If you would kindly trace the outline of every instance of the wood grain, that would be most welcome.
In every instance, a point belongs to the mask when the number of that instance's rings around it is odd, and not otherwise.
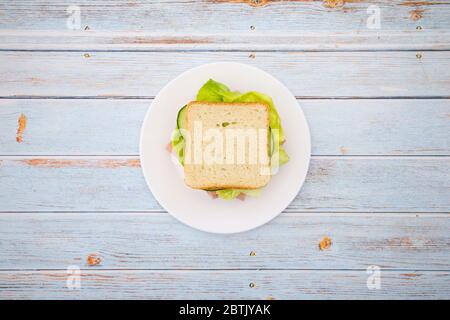
[[[299,194],[287,209],[291,211],[328,212],[448,212],[450,208],[450,200],[448,196],[450,188],[450,163],[446,157],[383,157],[379,158],[367,157],[313,157],[305,184]],[[0,167],[0,200],[2,211],[156,211],[162,210],[147,188],[137,158],[132,157],[70,158],[47,158],[4,158]]]
[[[66,287],[68,276],[67,270],[41,271],[16,271],[0,272],[0,282],[2,286],[0,293],[0,299],[200,299],[345,299],[447,299],[450,292],[450,274],[446,271],[422,271],[414,272],[392,271],[381,271],[381,289],[368,289],[367,284],[368,275],[365,269],[357,271],[337,271],[333,270],[319,271],[315,270],[293,271],[278,270],[254,271],[239,270],[235,271],[156,271],[142,270],[104,271],[90,270],[81,272],[81,289],[72,291]],[[250,288],[250,282],[255,285]]]
[[[66,97],[80,96],[101,97],[151,97],[156,95],[163,86],[180,73],[203,63],[226,61],[242,62],[257,66],[275,75],[298,97],[320,97],[448,97],[450,85],[450,51],[424,52],[419,55],[415,52],[263,52],[252,55],[248,52],[95,52],[86,57],[84,52],[38,52],[0,51],[0,76],[3,80],[0,84],[0,96],[7,97],[49,96]]]
[[[366,21],[370,14],[366,10],[371,5],[377,5],[380,9],[382,17],[382,30],[406,30],[414,28],[419,20],[424,29],[439,29],[448,30],[450,23],[448,19],[449,0],[412,2],[408,3],[402,0],[348,1],[342,1],[343,6],[327,7],[327,1],[318,0],[310,1],[275,1],[265,2],[267,6],[253,7],[251,1],[213,1],[165,0],[156,2],[150,1],[98,1],[80,0],[75,3],[80,7],[83,30],[86,25],[93,31],[146,30],[154,32],[166,32],[170,33],[183,32],[192,34],[199,33],[235,33],[241,31],[249,31],[251,24],[255,26],[254,31],[275,32],[288,32],[297,33],[305,30],[324,31],[366,30]],[[2,4],[0,9],[5,13],[0,25],[3,29],[52,30],[67,30],[66,22],[70,14],[66,11],[70,4],[62,0],[41,0],[33,1],[32,5],[27,0],[19,0]],[[418,8],[421,15],[418,20],[411,16],[411,11]]]
[[[138,145],[140,130],[145,113],[153,100],[113,100],[71,99],[67,100],[53,99],[1,99],[0,104],[0,155],[128,155],[135,156],[139,154]],[[343,100],[311,100],[299,99],[299,103],[307,117],[312,137],[312,155],[450,155],[450,100],[411,99]],[[25,114],[28,120],[22,143],[16,143],[17,121],[21,114]]]
[[[439,214],[338,214],[334,213],[318,214],[303,214],[285,213],[265,226],[245,233],[230,235],[215,235],[194,230],[180,223],[166,213],[42,213],[0,213],[0,224],[2,228],[0,247],[2,254],[0,270],[17,269],[64,269],[71,265],[77,265],[82,269],[255,269],[312,269],[316,270],[341,269],[364,269],[371,265],[377,265],[384,269],[421,270],[450,270],[450,236],[448,232],[450,225],[449,215]],[[90,253],[97,253],[103,259],[100,265],[89,267],[85,261]],[[329,250],[320,251],[318,245],[323,236],[329,236],[333,242]]]
[[[290,51],[294,50],[311,51],[318,51],[395,50],[450,50],[450,33],[446,30],[418,30],[383,32],[378,31],[363,32],[356,30],[345,32],[313,32],[305,30],[298,34],[294,34],[290,32],[281,33],[265,32],[240,32],[236,34],[181,34],[165,33],[158,34],[144,31],[116,31],[112,32],[92,31],[10,30],[0,30],[0,50],[63,50],[96,51],[102,50],[115,51],[214,51],[218,50],[229,51],[246,51],[250,50],[254,52],[269,51]]]
[[[1,3],[0,10],[3,14],[0,23],[0,47],[6,49],[120,49],[158,49],[189,50],[222,48],[246,50],[248,46],[263,49],[297,48],[306,50],[403,49],[449,49],[450,2],[446,0],[436,1],[406,2],[401,0],[355,1],[332,2],[319,0],[313,1],[261,1],[257,4],[253,1],[188,1],[117,1],[113,2],[80,0],[75,3],[80,9],[80,30],[70,30],[67,25],[71,12],[67,12],[71,3],[59,0],[30,2],[25,0]],[[368,27],[368,20],[379,9],[380,27]]]
[[[63,0],[0,1],[0,186],[0,299],[328,299],[448,299],[450,295],[450,239],[449,235],[450,189],[450,99],[450,1],[444,1],[258,1],[245,0],[77,1],[81,13],[80,30],[68,29],[69,4]],[[253,64],[279,77],[297,97],[310,123],[314,158],[304,187],[282,216],[256,230],[231,236],[206,234],[186,227],[165,213],[150,193],[142,176],[138,154],[139,127],[152,99],[166,83],[185,70],[204,63],[226,60]],[[66,285],[69,264],[81,267],[81,290],[69,290]],[[368,265],[381,266],[381,290],[367,289]],[[371,4],[380,9],[380,29],[370,29],[367,25]],[[86,257],[92,253],[100,254],[102,262],[93,268],[86,265]],[[317,244],[326,235],[333,241],[329,250],[320,251]],[[22,131],[17,128],[21,113],[28,120]],[[22,143],[15,141],[20,130]]]

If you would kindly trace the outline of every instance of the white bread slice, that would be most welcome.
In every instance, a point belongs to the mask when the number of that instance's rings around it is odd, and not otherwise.
[[[213,190],[233,188],[242,189],[255,189],[265,186],[270,180],[270,160],[268,154],[268,145],[269,115],[268,106],[260,103],[226,103],[192,102],[187,105],[186,116],[186,127],[189,138],[186,139],[186,150],[184,167],[185,183],[190,187],[196,189]],[[218,134],[223,137],[222,144],[217,144]],[[207,132],[215,132],[214,138],[208,137]],[[199,132],[199,125],[201,125],[201,136],[195,134]],[[208,158],[209,153],[215,156]],[[257,137],[257,142],[252,138]],[[196,158],[200,151],[200,157]],[[233,139],[228,138],[234,135]],[[241,153],[239,158],[239,149]]]

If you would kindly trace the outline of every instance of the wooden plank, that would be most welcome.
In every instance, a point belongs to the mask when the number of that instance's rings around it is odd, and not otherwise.
[[[367,280],[370,275],[365,270],[355,271],[319,271],[315,270],[295,271],[272,270],[266,271],[153,271],[146,270],[100,271],[93,270],[83,271],[80,275],[80,289],[71,290],[67,288],[68,274],[66,270],[57,270],[53,271],[14,271],[0,272],[0,282],[2,286],[0,293],[0,299],[199,299],[363,299],[447,299],[450,293],[450,272],[428,271],[411,272],[393,271],[381,271],[381,289],[368,289]]]
[[[321,31],[340,30],[366,30],[366,19],[371,15],[367,11],[369,5],[379,6],[382,20],[381,30],[407,30],[413,28],[419,23],[426,29],[439,29],[448,30],[450,23],[448,19],[448,11],[450,4],[449,0],[413,2],[409,3],[401,0],[345,1],[333,7],[331,1],[261,1],[260,6],[252,6],[252,1],[229,1],[225,0],[213,1],[166,0],[154,2],[146,1],[117,1],[113,3],[102,1],[79,0],[75,3],[80,9],[82,26],[89,26],[90,30],[112,31],[127,30],[146,30],[156,32],[217,33],[232,33],[249,30],[251,25],[255,25],[255,31],[289,31],[293,33],[309,30]],[[56,30],[67,29],[67,21],[70,13],[66,11],[72,4],[62,0],[38,0],[31,3],[25,0],[3,3],[0,8],[4,15],[0,24],[1,28],[36,30]]]
[[[286,84],[296,96],[305,98],[310,97],[425,97],[448,96],[450,76],[450,51],[440,52],[425,52],[418,55],[414,52],[263,52],[252,55],[248,52],[97,52],[86,55],[82,52],[36,52],[2,51],[0,55],[0,78],[4,79],[0,84],[0,96],[6,97],[27,96],[48,96],[71,97],[75,96],[110,97],[124,96],[131,97],[153,97],[168,82],[183,71],[205,63],[227,60],[246,63],[260,67],[274,75]]]
[[[364,269],[371,265],[377,265],[384,269],[421,270],[450,270],[450,215],[446,214],[324,214],[284,214],[262,227],[245,233],[223,236],[196,231],[178,222],[166,213],[19,213],[1,213],[0,218],[1,233],[0,240],[1,259],[0,269],[64,269],[71,265],[77,265],[82,269],[312,269]],[[102,257],[102,264],[90,268],[85,261],[92,252]],[[321,251],[317,245],[325,235],[332,239],[331,249]]]
[[[99,155],[106,154],[139,155],[139,147],[140,129],[147,110],[151,104],[151,100],[96,100],[74,99],[66,100],[42,99],[20,100],[0,99],[0,154],[5,155],[19,154],[24,155],[33,155],[66,154],[77,155],[90,154]],[[23,113],[27,118],[27,122],[22,143],[16,143],[16,133],[18,125],[18,118]]]
[[[450,212],[450,200],[448,196],[450,188],[450,163],[446,157],[313,157],[305,184],[297,197],[287,209],[293,211],[327,212],[331,211],[348,212]],[[2,211],[143,211],[162,210],[146,186],[138,159],[133,157],[67,158],[47,158],[3,158],[0,168],[0,200]]]
[[[449,155],[450,145],[450,100],[387,100],[381,99],[379,100],[300,100],[299,102],[308,120],[312,138],[312,153],[318,155]]]
[[[449,48],[450,4],[448,0],[434,1],[406,2],[401,0],[359,1],[258,1],[247,0],[237,1],[206,1],[172,0],[152,2],[132,1],[117,1],[112,4],[105,1],[92,2],[87,0],[79,0],[75,4],[80,10],[79,30],[70,30],[68,26],[69,17],[75,13],[68,7],[74,4],[59,0],[30,2],[25,0],[0,3],[1,20],[0,27],[4,31],[0,36],[1,47],[6,49],[67,48],[83,48],[82,42],[93,48],[111,49],[124,48],[157,48],[190,49],[222,47],[233,48],[245,48],[256,43],[263,48],[295,47],[305,49],[331,49],[386,48],[390,49],[423,48]],[[379,10],[380,26],[368,26],[368,21]]]
[[[139,155],[138,145],[141,123],[152,100],[111,100],[71,99],[67,100],[53,99],[1,99],[0,104],[0,155]],[[409,99],[351,100],[302,100],[298,100],[308,120],[312,137],[312,155],[450,155],[450,100]],[[17,143],[15,138],[20,114],[25,114],[28,120],[22,143]]]

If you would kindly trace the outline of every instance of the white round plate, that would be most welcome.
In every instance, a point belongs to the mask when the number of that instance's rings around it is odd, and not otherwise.
[[[233,233],[246,231],[262,225],[274,218],[286,208],[298,193],[306,177],[310,158],[310,135],[307,122],[301,109],[292,93],[279,81],[269,74],[255,67],[239,63],[222,62],[203,65],[184,72],[169,83],[157,95],[147,113],[141,130],[140,147],[140,159],[146,182],[157,201],[173,216],[180,221],[196,229],[216,233]],[[279,171],[263,189],[259,197],[248,197],[243,201],[236,199],[232,200],[212,199],[205,191],[191,189],[184,184],[182,172],[166,149],[176,124],[177,113],[182,106],[195,99],[199,89],[210,78],[222,83],[234,91],[257,91],[271,96],[282,120],[286,141],[284,146],[290,158],[288,163],[280,167]]]

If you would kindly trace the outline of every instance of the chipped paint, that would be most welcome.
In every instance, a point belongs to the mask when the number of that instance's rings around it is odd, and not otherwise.
[[[246,2],[251,6],[255,7],[259,7],[267,5],[267,4],[272,1],[269,0],[246,0],[248,1],[244,1]]]
[[[25,80],[32,82],[30,83],[34,84],[40,84],[44,83],[44,80],[40,78],[36,77],[30,77]]]
[[[419,277],[422,275],[420,274],[411,273],[407,273],[405,274],[401,274],[401,276],[403,276],[411,278],[415,277]]]
[[[34,159],[18,160],[30,166],[38,167],[53,168],[77,168],[84,167],[107,168],[135,167],[140,167],[140,159],[123,159],[119,160],[111,159],[89,160],[71,159],[45,159],[37,158],[39,159]]]
[[[207,44],[211,42],[208,38],[196,38],[194,39],[186,37],[173,37],[161,38],[157,38],[149,37],[151,38],[141,37],[133,37],[131,43],[138,44],[194,44]],[[115,43],[129,42],[129,38],[120,37],[114,40],[114,44]]]
[[[129,167],[140,167],[140,160],[138,159],[128,159],[126,160],[97,160],[97,166],[103,168],[110,168]]]
[[[414,243],[410,237],[400,237],[402,238],[397,238],[389,239],[388,241],[388,245],[392,247],[399,247],[409,249],[415,249]]]
[[[95,253],[91,254],[89,254],[86,260],[88,266],[93,266],[100,265],[102,261],[102,257]]]
[[[324,236],[322,240],[319,243],[319,248],[321,251],[330,249],[332,245],[332,241],[330,237],[326,236]]]
[[[414,21],[418,21],[419,20],[424,17],[423,16],[424,10],[422,9],[417,9],[410,11],[410,19]]]
[[[399,239],[395,239],[399,241],[396,243],[403,247],[411,248],[413,247],[413,243],[411,239],[412,238],[407,237],[403,237]]]
[[[322,4],[323,4],[324,7],[329,8],[340,8],[344,6],[345,2],[344,0],[324,0]]]
[[[16,136],[16,140],[18,143],[22,143],[23,141],[23,134],[26,127],[27,121],[27,117],[23,114],[21,114],[18,119],[18,126]]]
[[[211,2],[216,3],[238,3],[247,4],[253,7],[262,7],[274,2],[279,2],[282,0],[214,0]]]
[[[441,2],[435,1],[437,2],[431,1],[405,1],[401,3],[400,4],[400,5],[405,6],[421,6],[438,5],[446,5],[449,4],[445,2]]]
[[[213,0],[212,3],[229,3],[246,4],[253,7],[262,7],[266,6],[270,4],[288,2],[299,2],[307,4],[313,2],[312,0],[287,0],[289,1],[283,0]],[[329,8],[339,8],[343,7],[345,3],[360,3],[365,1],[363,0],[323,0],[323,6]]]

